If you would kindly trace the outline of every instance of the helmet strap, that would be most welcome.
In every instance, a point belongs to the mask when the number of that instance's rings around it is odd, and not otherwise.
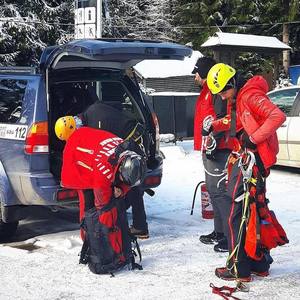
[[[230,137],[235,137],[236,135],[236,99],[235,97],[232,99],[231,106],[232,104],[231,109],[231,116],[230,133]]]

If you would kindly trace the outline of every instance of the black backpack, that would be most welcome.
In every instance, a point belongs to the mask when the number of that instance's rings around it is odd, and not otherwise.
[[[126,211],[124,201],[112,198],[110,202],[101,209],[97,209],[94,207],[86,211],[81,226],[84,232],[84,241],[80,255],[79,263],[84,264],[88,264],[90,271],[96,274],[112,274],[126,266],[130,269],[137,269],[142,270],[142,266],[136,263],[135,264],[136,249],[138,253],[141,262],[141,252],[136,237],[130,235],[129,230]]]

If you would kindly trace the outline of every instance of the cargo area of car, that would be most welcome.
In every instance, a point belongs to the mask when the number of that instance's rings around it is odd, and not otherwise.
[[[144,124],[145,120],[142,112],[134,97],[127,88],[123,81],[124,75],[117,71],[92,69],[84,68],[86,69],[69,70],[60,70],[52,73],[49,82],[49,140],[50,162],[50,169],[56,178],[60,180],[60,175],[62,163],[62,153],[64,148],[65,142],[60,140],[56,137],[54,129],[56,120],[61,117],[69,115],[74,116],[79,115],[85,111],[92,104],[99,101],[114,108],[123,112],[126,116],[135,121]]]

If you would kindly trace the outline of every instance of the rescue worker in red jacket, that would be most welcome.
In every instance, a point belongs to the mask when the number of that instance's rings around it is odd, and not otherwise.
[[[100,101],[97,101],[91,105],[83,112],[79,116],[83,126],[87,126],[92,128],[106,130],[124,139],[133,134],[141,142],[143,133],[145,129],[142,125],[135,120],[127,116],[123,111],[113,107]],[[132,207],[132,224],[130,227],[131,234],[141,239],[145,239],[149,238],[149,233],[146,214],[143,197],[145,191],[139,186],[133,188],[127,193],[125,201],[127,207]],[[93,195],[90,190],[85,190],[85,196],[86,202],[93,202]]]
[[[243,206],[246,200],[250,197],[253,202],[262,200],[261,204],[266,206],[265,191],[265,179],[269,174],[269,168],[275,164],[278,151],[278,143],[276,131],[286,119],[285,115],[277,106],[273,104],[267,96],[268,86],[264,78],[260,76],[254,76],[241,86],[239,77],[234,68],[220,62],[211,68],[207,77],[207,83],[212,94],[219,94],[223,100],[228,100],[232,105],[231,115],[225,117],[226,123],[221,120],[212,123],[209,131],[216,131],[230,129],[232,135],[237,133],[243,150],[238,155],[238,159],[233,155],[229,160],[229,166],[228,183],[226,195],[227,199],[227,207],[224,211],[227,215],[229,230],[227,238],[229,243],[229,256],[227,266],[215,270],[216,277],[227,280],[251,281],[251,273],[260,276],[268,276],[270,264],[266,256],[261,253],[254,258],[245,251],[247,245],[245,245],[246,233],[243,211]],[[256,193],[244,189],[253,178],[252,184]]]
[[[80,200],[84,199],[83,190],[89,189],[93,189],[94,197],[94,205],[98,209],[104,206],[110,201],[111,197],[119,198],[125,196],[131,187],[137,186],[143,179],[143,175],[145,172],[145,162],[143,157],[135,152],[130,151],[130,141],[126,141],[107,131],[84,127],[76,129],[75,119],[71,116],[66,116],[57,120],[55,127],[55,132],[60,139],[67,141],[63,155],[63,164],[61,176],[62,185],[68,188],[77,189],[79,192]],[[82,219],[84,213],[84,201],[80,201],[80,214]]]
[[[76,130],[76,124],[72,115],[58,119],[55,126],[55,131],[58,137],[63,140],[67,140],[63,154],[63,163],[61,175],[62,186],[73,189],[77,189],[79,197],[80,215],[80,221],[84,220],[84,217],[87,212],[86,205],[84,190],[88,189],[92,189],[94,194],[94,205],[97,210],[108,209],[109,205],[115,203],[115,208],[107,211],[99,216],[99,222],[112,230],[118,222],[118,229],[114,234],[112,231],[108,238],[110,247],[120,256],[120,263],[126,263],[131,262],[133,267],[135,267],[131,245],[132,238],[129,234],[125,203],[124,202],[124,197],[131,188],[138,185],[143,181],[146,170],[146,166],[145,157],[131,150],[136,149],[136,145],[134,141],[130,139],[126,141],[107,131],[95,129],[88,127],[82,127]],[[81,237],[84,242],[80,259],[80,263],[87,263],[84,258],[87,253],[86,245],[87,241],[87,236],[94,235],[81,228],[80,233]],[[99,255],[107,250],[104,242],[103,249],[94,248],[90,257],[94,257],[94,261],[101,263],[95,257],[96,250],[98,249]]]
[[[232,138],[228,138],[228,129],[215,134],[206,131],[203,124],[223,117],[227,114],[227,104],[217,95],[213,96],[208,88],[206,80],[207,74],[211,67],[216,63],[214,59],[207,57],[201,57],[198,60],[192,72],[195,76],[195,83],[203,88],[202,89],[196,103],[194,119],[194,150],[203,151],[202,158],[205,170],[205,180],[207,189],[211,198],[214,214],[214,231],[209,234],[200,236],[200,241],[205,244],[216,244],[213,249],[217,252],[224,252],[228,251],[227,240],[225,234],[227,226],[223,211],[225,186],[225,175],[224,171],[227,159],[232,149]]]

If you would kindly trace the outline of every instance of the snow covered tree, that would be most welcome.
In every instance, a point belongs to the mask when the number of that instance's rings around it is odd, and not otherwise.
[[[46,46],[63,42],[69,39],[74,29],[74,17],[73,0],[0,0],[0,63],[3,65],[33,65],[37,63],[42,51]]]
[[[232,1],[222,0],[205,0],[201,1],[197,0],[176,0],[175,5],[175,25],[181,27],[182,35],[182,42],[193,42],[194,49],[199,49],[200,45],[211,35],[215,32],[225,24],[226,24],[229,16],[232,9]]]
[[[171,25],[172,17],[171,11],[172,7],[172,0],[151,0],[153,1],[145,0],[104,0],[104,7],[108,10],[109,14],[106,14],[104,22],[103,21],[104,27],[103,36],[112,37],[130,38],[151,39],[170,40],[174,38],[176,34],[173,26]]]

